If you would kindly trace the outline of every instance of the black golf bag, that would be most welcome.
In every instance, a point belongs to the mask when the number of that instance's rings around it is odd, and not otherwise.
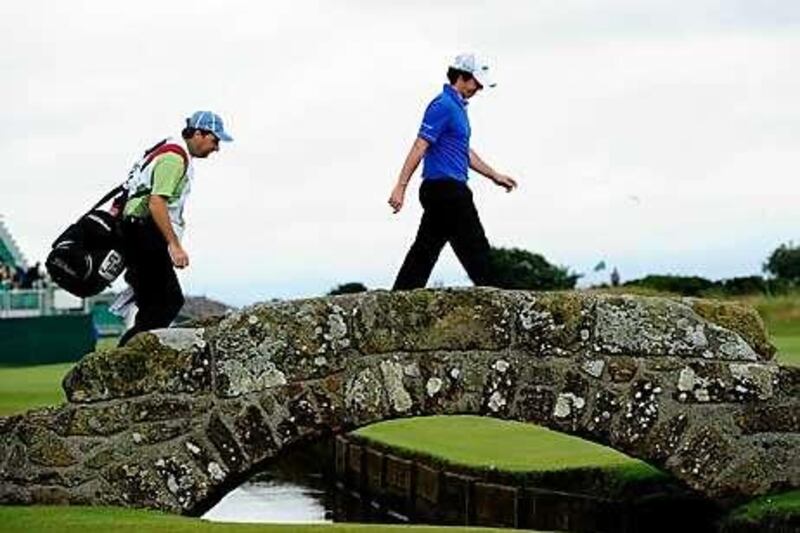
[[[107,194],[76,222],[68,227],[55,241],[45,263],[46,268],[50,276],[55,283],[75,296],[84,297],[96,295],[109,286],[125,269],[119,209],[112,213],[98,208],[112,198],[125,193],[124,187],[120,185]],[[119,202],[124,196],[115,200],[115,205],[119,208]]]

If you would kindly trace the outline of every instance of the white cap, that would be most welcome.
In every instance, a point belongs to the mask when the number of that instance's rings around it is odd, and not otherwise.
[[[472,74],[478,83],[484,87],[494,87],[497,85],[491,79],[489,72],[489,66],[480,58],[473,53],[464,53],[458,55],[449,67]]]

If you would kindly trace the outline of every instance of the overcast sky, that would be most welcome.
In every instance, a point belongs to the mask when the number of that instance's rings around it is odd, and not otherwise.
[[[220,113],[235,140],[207,161],[196,161],[196,179],[187,209],[186,247],[192,263],[181,279],[186,293],[207,295],[237,305],[270,298],[319,295],[341,282],[362,281],[372,288],[389,288],[415,233],[420,216],[415,179],[402,212],[393,216],[386,201],[428,101],[440,92],[448,62],[460,51],[475,50],[489,58],[499,86],[479,94],[471,101],[472,147],[492,166],[519,179],[520,189],[509,195],[476,174],[469,180],[491,243],[541,252],[549,261],[586,273],[601,259],[629,279],[651,273],[695,274],[715,278],[759,273],[765,257],[781,243],[800,240],[800,72],[800,3],[795,0],[545,1],[294,1],[288,2],[44,1],[4,2],[0,8],[0,100],[1,214],[29,261],[41,260],[63,227],[121,180],[144,149],[165,136],[178,134],[184,118],[199,108]],[[449,285],[466,285],[468,280],[448,247],[431,279]],[[584,283],[606,280],[608,271],[587,276]]]

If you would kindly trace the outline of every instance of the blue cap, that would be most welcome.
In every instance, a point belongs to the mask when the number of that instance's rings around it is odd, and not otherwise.
[[[222,119],[216,114],[210,111],[196,111],[191,117],[187,119],[187,127],[208,131],[216,136],[220,141],[232,141],[233,139],[229,134],[224,131]]]

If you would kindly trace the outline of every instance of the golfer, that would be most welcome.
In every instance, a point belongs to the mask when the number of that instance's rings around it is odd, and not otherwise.
[[[489,246],[468,186],[468,168],[474,170],[510,192],[517,186],[517,182],[509,176],[499,173],[482,160],[470,146],[471,129],[467,113],[468,100],[484,88],[494,86],[490,79],[488,65],[470,52],[457,56],[447,71],[448,84],[444,85],[442,92],[431,101],[426,110],[417,137],[406,158],[388,202],[395,214],[402,210],[407,186],[420,161],[424,160],[419,198],[424,211],[415,240],[407,254],[393,286],[393,290],[406,290],[424,287],[444,245],[449,242],[460,262],[475,285],[493,285],[489,264]]]

